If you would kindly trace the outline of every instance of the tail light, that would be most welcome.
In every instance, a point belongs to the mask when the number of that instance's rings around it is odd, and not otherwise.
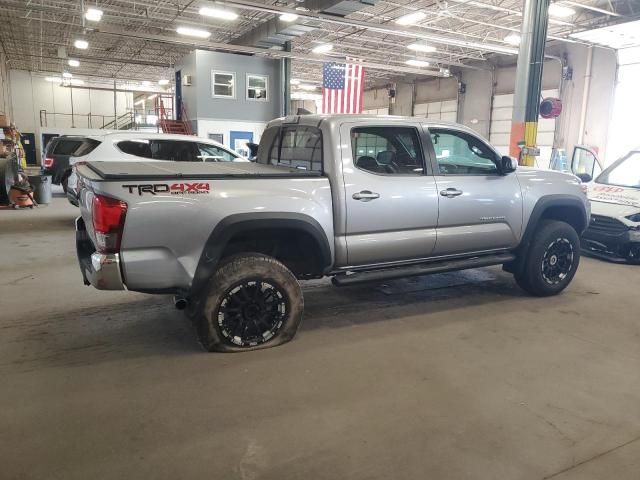
[[[50,168],[54,165],[55,159],[51,157],[45,157],[43,164],[44,167],[46,168]]]
[[[118,253],[120,249],[121,241],[127,209],[127,205],[125,202],[112,198],[100,195],[94,195],[92,203],[92,210],[93,224],[96,240],[96,250],[102,253]]]

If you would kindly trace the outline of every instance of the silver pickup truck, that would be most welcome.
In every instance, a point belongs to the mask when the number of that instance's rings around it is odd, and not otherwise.
[[[512,158],[500,156],[487,142],[465,126],[416,118],[355,115],[332,116],[308,115],[282,118],[269,123],[261,139],[256,164],[198,163],[91,162],[78,168],[81,215],[77,220],[77,250],[85,283],[100,289],[125,289],[150,293],[172,293],[195,322],[203,346],[210,351],[241,351],[281,344],[293,338],[303,315],[303,297],[298,280],[331,276],[337,286],[501,264],[524,290],[538,296],[556,295],[571,282],[580,260],[580,236],[590,221],[589,203],[577,177],[569,174],[516,167]]]

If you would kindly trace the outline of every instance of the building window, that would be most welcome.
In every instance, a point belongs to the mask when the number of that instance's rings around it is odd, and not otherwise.
[[[231,98],[235,98],[235,73],[231,72],[212,71],[212,97]]]
[[[251,100],[266,101],[268,100],[268,77],[263,75],[247,74],[247,99]]]

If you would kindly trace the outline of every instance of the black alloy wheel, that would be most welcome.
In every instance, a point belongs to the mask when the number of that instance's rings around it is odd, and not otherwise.
[[[568,276],[572,269],[574,256],[573,246],[567,238],[558,238],[549,244],[544,254],[542,261],[541,270],[543,279],[552,286],[560,283]]]
[[[249,252],[239,254],[223,259],[211,278],[208,287],[195,299],[195,303],[188,313],[196,326],[200,342],[207,351],[228,352],[236,352],[267,348],[288,342],[293,338],[302,319],[304,304],[301,287],[293,273],[282,263],[274,258],[262,254]]]
[[[530,242],[528,249],[521,252],[516,264],[514,273],[515,279],[519,286],[532,295],[545,297],[558,294],[570,284],[577,271],[580,260],[580,239],[575,229],[566,222],[548,219],[542,219],[537,227]]]
[[[277,335],[287,316],[289,308],[285,294],[269,282],[258,280],[251,280],[242,282],[228,290],[221,301],[217,319],[221,334],[231,343],[240,347],[256,346],[268,341]]]

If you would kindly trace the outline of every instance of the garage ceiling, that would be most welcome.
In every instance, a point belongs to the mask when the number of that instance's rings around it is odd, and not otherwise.
[[[0,43],[11,68],[59,75],[65,68],[80,78],[117,78],[121,80],[157,82],[160,78],[172,79],[174,63],[195,47],[232,49],[243,52],[279,56],[284,40],[292,40],[293,77],[317,85],[321,77],[321,61],[330,57],[339,60],[353,58],[370,62],[366,77],[369,83],[388,81],[402,73],[430,76],[447,76],[447,69],[483,67],[491,56],[497,53],[513,54],[518,48],[505,42],[505,37],[520,31],[522,0],[322,0],[282,1],[237,0],[222,2],[195,0],[84,0],[3,0],[0,12]],[[552,16],[549,28],[549,41],[589,43],[574,34],[640,18],[640,8],[636,0],[578,0],[560,2],[570,9],[568,17]],[[203,6],[234,11],[238,19],[228,21],[202,16],[199,12]],[[208,39],[198,40],[176,34],[177,26],[205,29],[211,33]],[[91,22],[83,18],[83,9],[98,8],[104,12],[100,22]],[[399,18],[417,12],[422,18],[413,25],[400,25],[395,21]],[[417,41],[436,48],[433,52],[417,52],[406,47]],[[80,67],[68,67],[65,59],[59,58],[60,47],[64,47],[67,55],[80,61]],[[311,53],[311,49],[328,42],[334,45],[332,51],[322,56]],[[74,49],[73,42],[81,37],[89,41],[89,49],[83,50]],[[279,18],[283,12],[300,15],[294,22],[283,22]],[[405,64],[410,58],[429,62],[429,66],[417,67]]]
[[[618,49],[622,49],[640,46],[640,20],[619,24],[611,25],[599,28],[578,32],[571,35],[572,38],[583,40],[611,48]]]

